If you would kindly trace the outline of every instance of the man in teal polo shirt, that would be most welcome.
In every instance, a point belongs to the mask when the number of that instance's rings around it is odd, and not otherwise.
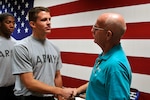
[[[98,56],[95,62],[95,64],[92,71],[90,79],[88,83],[79,87],[74,91],[74,95],[78,94],[86,90],[86,100],[130,100],[130,88],[132,77],[132,73],[131,68],[125,53],[121,45],[120,39],[122,37],[126,30],[126,24],[123,17],[119,14],[115,13],[104,13],[99,16],[95,24],[92,28],[93,38],[94,36],[94,42],[101,48],[103,52]]]

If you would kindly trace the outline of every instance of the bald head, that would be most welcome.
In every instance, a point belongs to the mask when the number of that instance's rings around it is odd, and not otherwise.
[[[113,33],[113,35],[120,37],[125,33],[126,29],[126,24],[123,17],[119,14],[115,13],[103,13],[105,14],[101,14],[98,18],[97,23],[104,27],[106,30],[111,30]]]

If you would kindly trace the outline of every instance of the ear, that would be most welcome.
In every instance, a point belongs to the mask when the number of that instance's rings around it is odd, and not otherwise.
[[[110,40],[111,39],[113,35],[112,31],[108,30],[106,36],[107,34],[107,40]]]
[[[35,22],[31,21],[29,23],[32,28],[36,27],[35,26]]]

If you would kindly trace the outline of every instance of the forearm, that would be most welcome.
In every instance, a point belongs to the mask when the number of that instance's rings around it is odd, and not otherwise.
[[[34,81],[30,82],[30,86],[29,83],[26,87],[31,91],[33,91],[43,94],[55,94],[60,95],[62,91],[62,88],[57,87],[48,85],[44,83],[39,81],[40,80],[32,80]]]
[[[56,88],[57,87],[61,87],[62,89],[63,85],[62,79],[61,75],[57,75],[57,76],[54,81],[55,83]]]
[[[56,74],[54,82],[55,82],[55,86],[58,87],[62,88],[63,86],[62,77],[59,70],[58,72],[57,70]],[[54,95],[56,96],[58,100],[63,100],[62,96],[60,95]]]
[[[62,96],[63,98],[67,98],[71,97],[72,93],[73,95],[73,89],[71,88],[63,88],[54,86],[50,86],[46,84],[42,83],[38,81],[36,85],[32,86],[32,89],[30,88],[32,90],[42,94],[50,94],[50,93],[58,96],[59,99],[57,100],[62,100]]]
[[[31,91],[37,92],[43,94],[61,94],[62,90],[62,88],[54,87],[56,86],[51,86],[40,81],[33,78],[33,73],[25,73],[20,75],[21,80],[28,90],[29,89]]]
[[[77,94],[79,94],[86,91],[88,84],[87,82],[86,84],[82,85],[81,86],[77,88]]]

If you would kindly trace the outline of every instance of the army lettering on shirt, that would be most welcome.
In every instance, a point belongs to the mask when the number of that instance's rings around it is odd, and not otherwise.
[[[47,55],[43,54],[42,57],[38,56],[37,55],[36,65],[39,64],[41,64],[47,62],[52,63],[56,63],[56,62],[58,58],[58,56],[52,55]]]
[[[3,50],[5,51],[0,51],[0,57],[7,57],[11,55],[12,51],[13,50]]]

